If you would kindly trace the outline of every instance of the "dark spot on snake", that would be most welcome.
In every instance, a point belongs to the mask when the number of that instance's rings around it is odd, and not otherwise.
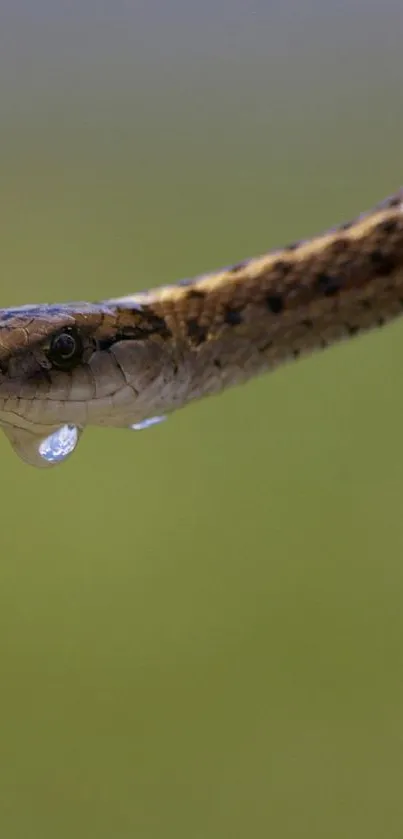
[[[284,303],[282,295],[278,293],[273,293],[266,296],[266,304],[270,311],[274,314],[278,314],[282,312],[284,307]]]
[[[147,331],[152,334],[157,334],[164,338],[168,338],[172,336],[171,330],[168,327],[164,318],[160,316],[149,310],[144,313],[144,326]]]
[[[294,359],[298,359],[301,353],[301,350],[299,349],[293,349],[292,354],[294,358]]]
[[[397,231],[398,227],[398,222],[394,219],[388,219],[381,222],[377,225],[377,230],[382,233],[391,234]]]
[[[295,241],[297,242],[293,242],[285,246],[284,249],[285,251],[290,252],[294,251],[298,248],[301,243],[300,241]]]
[[[360,330],[360,327],[356,325],[351,325],[347,324],[346,327],[349,335],[352,336],[356,335]]]
[[[322,293],[326,296],[333,296],[337,294],[340,290],[341,286],[341,280],[335,276],[324,273],[320,273],[316,280],[316,287],[318,292]]]
[[[395,262],[393,258],[389,255],[384,253],[378,249],[374,249],[370,254],[370,260],[377,272],[379,276],[387,276],[392,273],[395,268]]]
[[[117,332],[112,340],[114,342],[117,340],[143,340],[152,335],[158,335],[164,338],[168,338],[172,336],[171,330],[168,327],[164,319],[145,306],[143,311],[139,313],[138,309],[128,310],[133,319],[133,324],[124,324]],[[127,315],[127,309],[118,310],[123,316]]]
[[[139,315],[138,311],[133,311],[133,317],[134,321],[133,325],[127,324],[118,329],[109,336],[106,336],[98,340],[97,345],[99,350],[106,351],[110,349],[114,344],[124,341],[137,341],[146,340],[154,335],[158,335],[164,338],[169,338],[172,334],[166,324],[164,319],[150,311],[147,311],[143,314]]]
[[[313,327],[313,321],[310,319],[305,319],[301,321],[301,326],[305,327],[303,328],[312,329]]]
[[[273,264],[272,269],[274,271],[282,277],[284,277],[290,272],[291,268],[291,263],[284,260],[278,260]]]
[[[327,249],[331,254],[335,255],[341,253],[347,250],[346,249],[350,247],[351,243],[349,241],[346,237],[340,237],[335,239],[329,244]]]
[[[188,299],[194,299],[198,298],[201,299],[205,297],[207,293],[203,290],[199,288],[195,287],[196,288],[190,288],[186,295]]]
[[[220,360],[221,359],[215,359],[214,358],[213,363],[216,368],[220,369],[222,368],[222,364]]]
[[[241,324],[243,319],[242,314],[240,310],[228,307],[224,313],[224,322],[228,325],[234,326]]]
[[[360,304],[362,308],[368,310],[372,308],[372,304],[370,300],[366,299],[365,299],[361,301]]]
[[[187,324],[188,335],[192,342],[199,345],[205,342],[207,338],[208,334],[208,328],[205,326],[200,324],[197,319],[190,319]]]

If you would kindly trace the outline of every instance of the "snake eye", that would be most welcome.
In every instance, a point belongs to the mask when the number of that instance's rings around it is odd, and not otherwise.
[[[77,332],[74,328],[66,328],[52,338],[48,352],[49,359],[54,366],[61,369],[66,370],[72,369],[81,360],[83,349],[81,339]]]

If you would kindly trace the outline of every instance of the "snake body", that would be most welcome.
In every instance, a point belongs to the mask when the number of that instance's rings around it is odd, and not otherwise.
[[[286,362],[392,320],[403,312],[403,189],[366,214],[310,240],[299,242],[210,274],[125,297],[92,304],[87,302],[29,306],[0,310],[0,423],[19,455],[35,465],[46,465],[37,455],[39,441],[67,422],[82,430],[86,425],[128,426],[153,415],[171,412],[198,398],[217,393]]]

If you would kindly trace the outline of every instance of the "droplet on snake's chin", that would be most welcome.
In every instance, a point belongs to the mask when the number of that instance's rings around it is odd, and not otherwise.
[[[129,426],[130,429],[135,430],[142,430],[157,424],[159,424],[168,418],[165,416],[155,416],[144,420],[138,423],[135,423]]]
[[[38,448],[40,456],[49,463],[54,464],[64,461],[74,450],[78,444],[79,434],[77,427],[69,424],[65,424],[59,429],[41,441]]]
[[[26,463],[39,468],[49,468],[63,462],[75,449],[83,430],[73,425],[64,425],[45,436],[34,429],[27,429],[9,425],[3,425],[3,431],[11,444],[15,453]]]

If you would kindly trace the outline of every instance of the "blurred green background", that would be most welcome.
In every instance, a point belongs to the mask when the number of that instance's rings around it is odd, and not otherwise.
[[[165,425],[143,433],[90,429],[70,462],[44,474],[22,464],[1,438],[2,548],[0,567],[0,835],[6,839],[222,839],[310,837],[354,839],[403,836],[403,615],[402,324],[398,324],[173,415]],[[403,7],[400,0],[313,1],[169,0],[60,2],[5,0],[0,8],[1,196],[0,204],[1,306],[116,296],[219,267],[350,218],[398,188],[401,180]]]

